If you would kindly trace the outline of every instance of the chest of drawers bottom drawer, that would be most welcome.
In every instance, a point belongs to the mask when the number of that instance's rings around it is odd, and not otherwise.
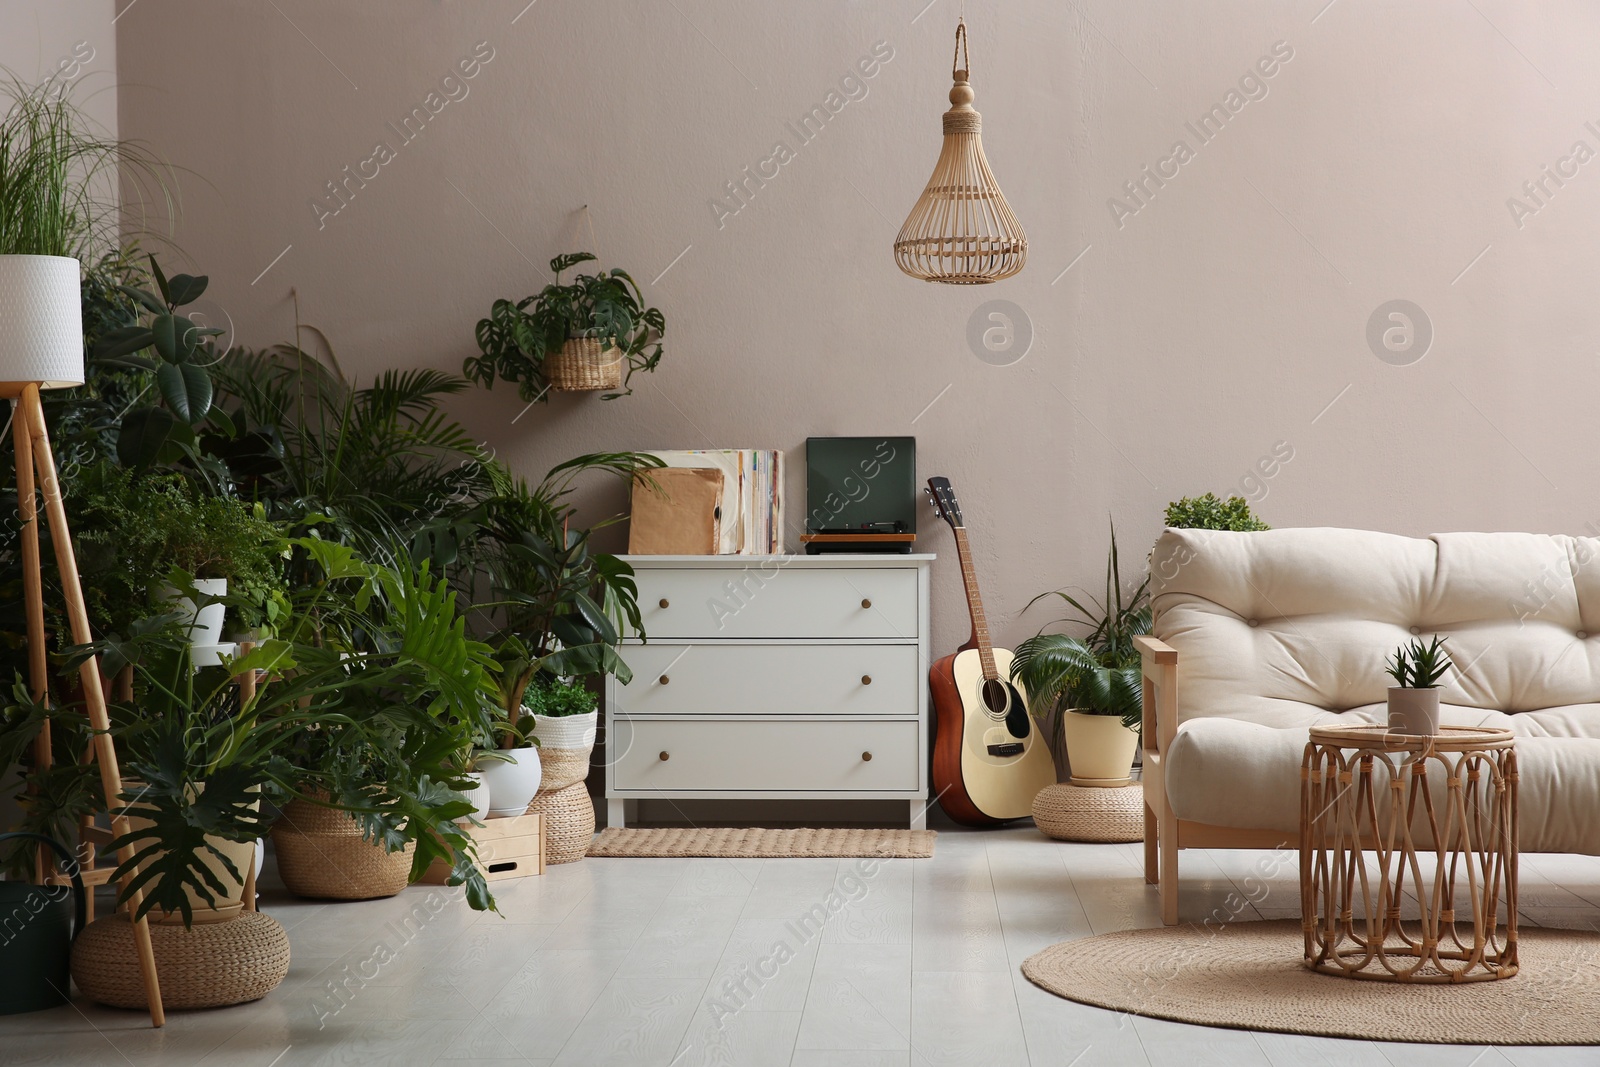
[[[626,718],[619,715],[612,720],[613,735],[607,741],[613,763],[611,789],[618,793],[691,792],[907,792],[919,789],[918,723],[911,721],[723,721]]]

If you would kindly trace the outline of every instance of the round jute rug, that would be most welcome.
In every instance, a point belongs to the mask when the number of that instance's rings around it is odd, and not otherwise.
[[[1299,921],[1236,922],[1210,930],[1195,925],[1125,931],[1056,944],[1023,961],[1022,971],[1031,982],[1058,996],[1094,1006],[1180,1022],[1252,1030],[1402,1042],[1516,1045],[1600,1045],[1600,933],[1542,928],[1519,928],[1519,974],[1505,980],[1455,985],[1421,985],[1359,980],[1313,973],[1302,964],[1303,938]]]

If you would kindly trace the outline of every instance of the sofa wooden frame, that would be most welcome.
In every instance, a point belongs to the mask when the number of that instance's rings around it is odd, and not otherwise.
[[[1170,808],[1165,787],[1166,758],[1178,728],[1178,651],[1152,636],[1136,636],[1134,640],[1141,653],[1142,689],[1142,719],[1140,740],[1145,810],[1144,851],[1145,881],[1158,886],[1161,917],[1165,925],[1177,925],[1179,906],[1178,852],[1186,848],[1230,848],[1277,849],[1297,841],[1297,837],[1277,830],[1226,827],[1178,819]]]

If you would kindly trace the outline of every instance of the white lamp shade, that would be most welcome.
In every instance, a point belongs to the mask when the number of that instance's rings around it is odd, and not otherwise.
[[[36,383],[47,389],[79,386],[85,382],[79,260],[71,258],[35,255],[0,255],[0,383]]]

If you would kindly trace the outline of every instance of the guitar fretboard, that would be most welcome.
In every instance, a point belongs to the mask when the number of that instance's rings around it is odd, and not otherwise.
[[[954,527],[954,533],[973,630],[972,641],[977,645],[983,678],[994,681],[999,677],[994,658],[992,643],[980,594],[967,534],[964,527]]]

